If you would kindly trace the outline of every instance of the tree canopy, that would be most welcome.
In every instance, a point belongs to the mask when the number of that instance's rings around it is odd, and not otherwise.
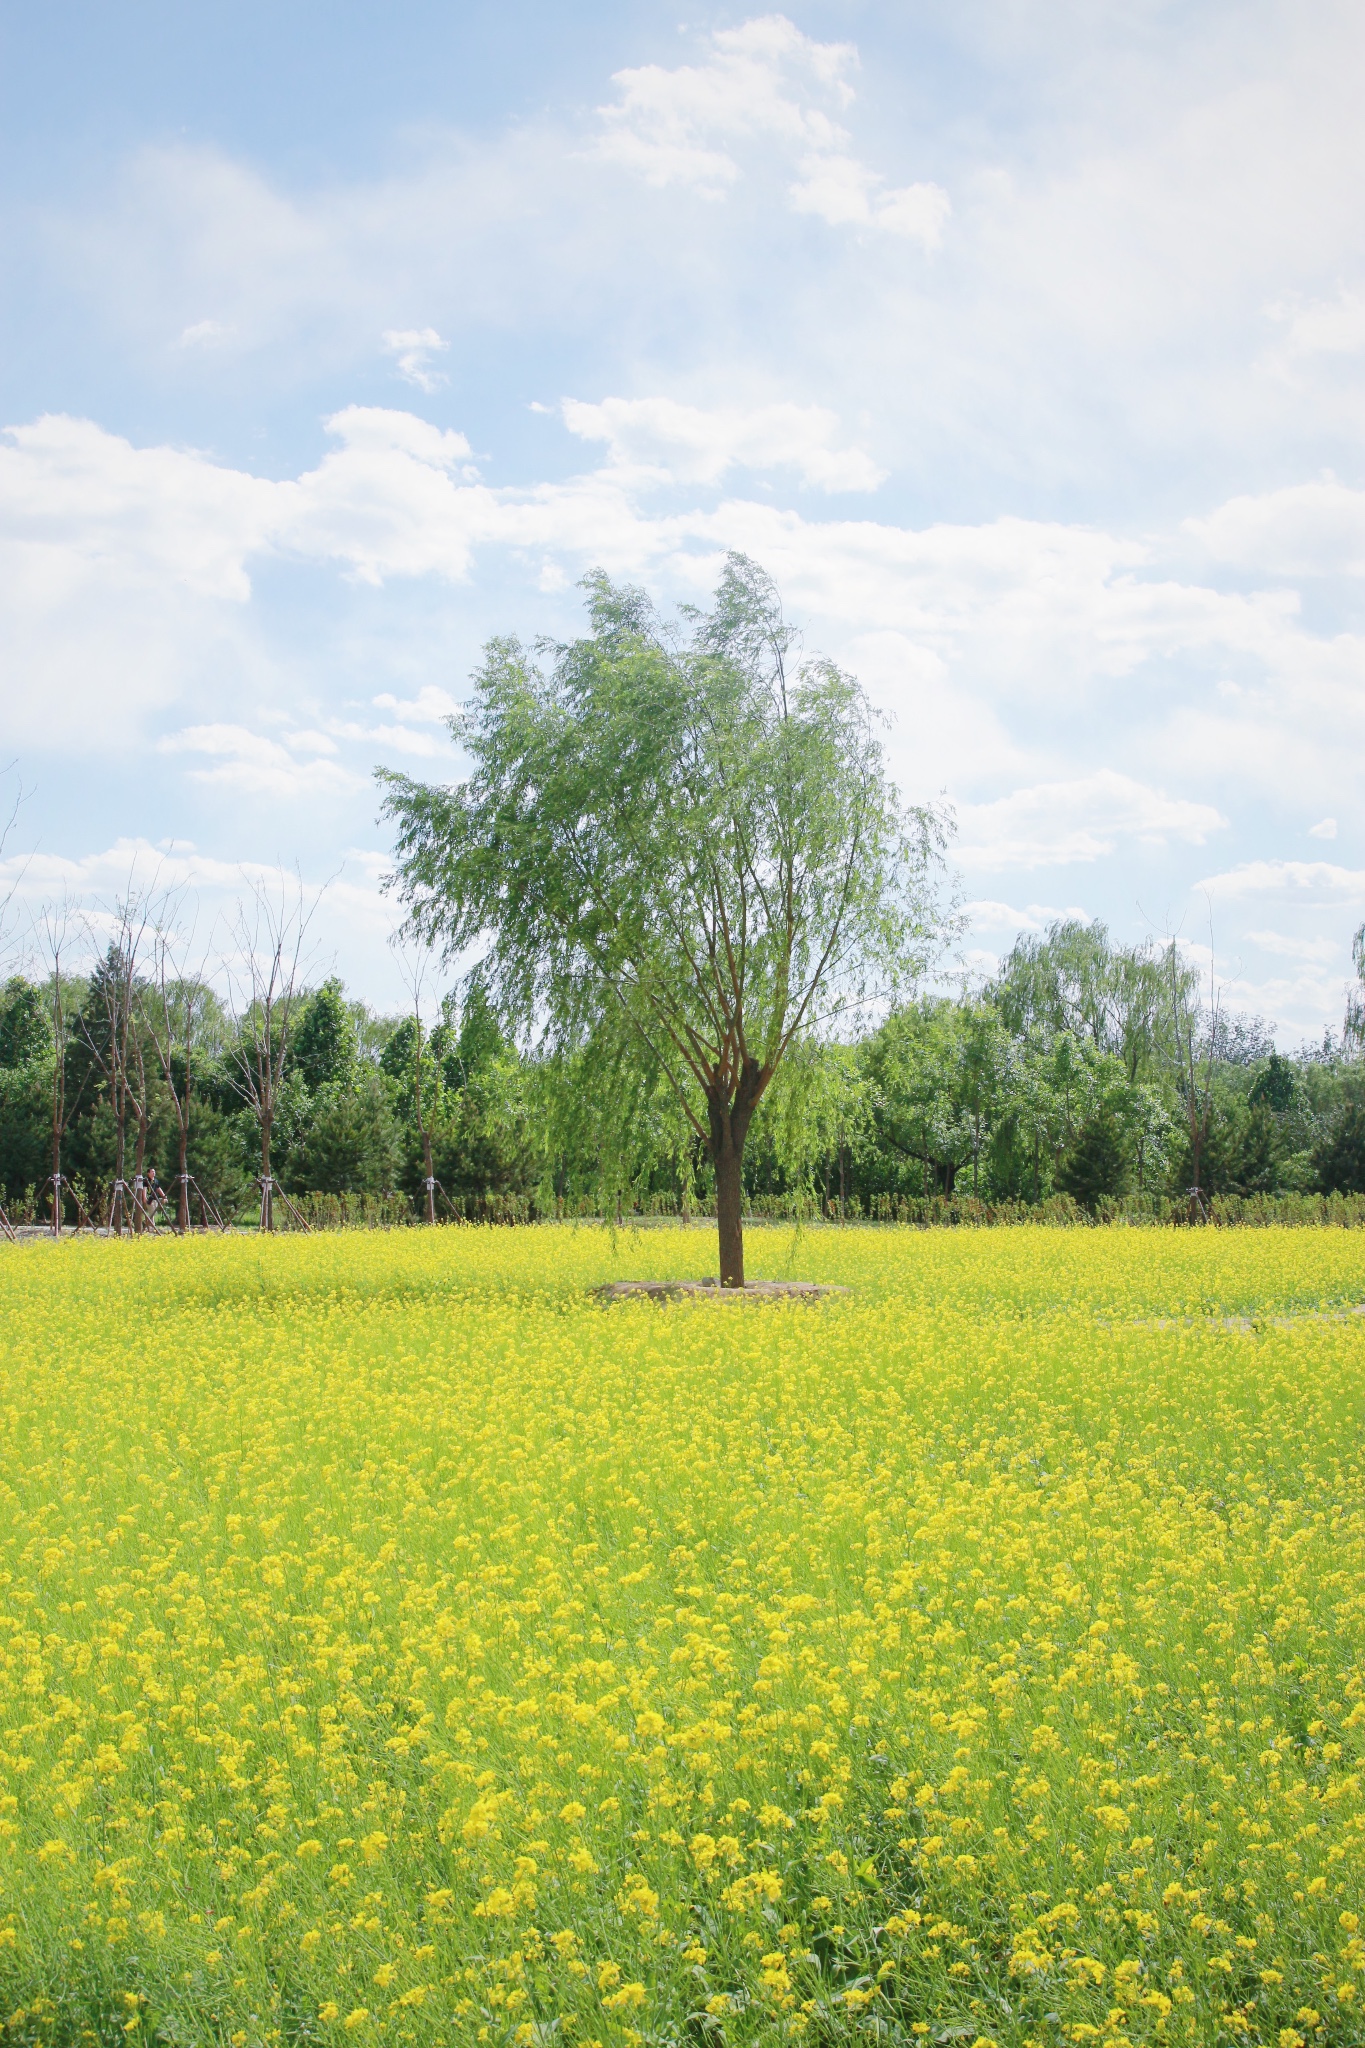
[[[646,595],[595,572],[585,580],[592,631],[574,642],[526,648],[515,638],[490,642],[469,704],[449,725],[472,765],[467,780],[443,787],[380,771],[397,836],[397,881],[416,933],[455,958],[477,949],[488,995],[511,1024],[554,1048],[571,1048],[622,1029],[668,1083],[715,1167],[722,1283],[743,1285],[741,1165],[751,1120],[788,1048],[876,995],[896,993],[920,972],[937,931],[936,873],[944,825],[932,808],[904,809],[885,770],[874,714],[858,683],[826,660],[800,658],[771,580],[744,556],[730,556],[710,610],[688,609],[677,627],[664,624]]]

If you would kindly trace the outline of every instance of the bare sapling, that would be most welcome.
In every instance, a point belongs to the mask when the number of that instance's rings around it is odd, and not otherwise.
[[[76,1190],[62,1172],[62,1146],[69,1126],[78,1111],[84,1084],[69,1093],[67,1085],[67,1060],[74,1023],[65,961],[71,945],[70,931],[74,913],[65,899],[58,904],[45,906],[39,914],[34,933],[36,949],[46,970],[54,1052],[50,1099],[51,1172],[39,1191],[39,1200],[50,1191],[52,1236],[61,1238],[65,1197],[68,1193],[76,1206],[77,1228],[89,1220]]]
[[[137,1117],[145,1146],[145,1127],[138,1107],[136,1026],[139,1017],[138,980],[140,954],[148,933],[149,913],[146,897],[131,892],[114,907],[105,955],[91,975],[90,999],[80,1015],[79,1026],[84,1045],[105,1086],[114,1124],[114,1171],[106,1221],[107,1230],[121,1235],[126,1227],[142,1228],[141,1195],[127,1180],[127,1140],[130,1113]],[[93,924],[89,928],[92,939],[101,927]],[[110,920],[100,920],[106,931]]]
[[[151,984],[144,992],[145,1029],[155,1051],[159,1071],[176,1119],[175,1228],[182,1237],[191,1229],[191,1192],[198,1195],[205,1228],[211,1219],[221,1229],[221,1218],[190,1173],[188,1159],[197,1039],[211,1002],[206,955],[194,969],[186,964],[193,948],[194,926],[186,933],[178,923],[184,899],[167,897],[158,905],[153,927]]]
[[[412,1000],[412,1029],[411,1042],[414,1118],[422,1151],[424,1205],[427,1223],[434,1226],[437,1222],[436,1197],[438,1191],[444,1194],[434,1174],[431,1115],[436,1087],[424,1094],[424,1057],[427,1043],[422,1012],[422,1004],[430,958],[430,948],[419,944],[403,945],[401,934],[396,934],[390,943]]]
[[[1200,1024],[1204,1014],[1198,998],[1197,976],[1181,964],[1175,939],[1170,940],[1167,950],[1179,1087],[1185,1111],[1191,1162],[1191,1184],[1188,1190],[1188,1220],[1192,1223],[1207,1221],[1208,1212],[1203,1185],[1203,1167],[1213,1112],[1213,1079],[1221,1022],[1221,993],[1215,977],[1212,948],[1209,972],[1210,992],[1206,1026],[1201,1043]]]
[[[290,881],[282,872],[274,889],[258,880],[234,918],[234,952],[229,978],[234,1028],[232,1059],[235,1086],[256,1120],[260,1146],[260,1229],[268,1233],[274,1231],[276,1204],[281,1204],[300,1227],[307,1229],[301,1214],[288,1200],[273,1173],[272,1143],[285,1077],[290,1037],[303,996],[308,933],[320,896],[308,904],[300,877]]]

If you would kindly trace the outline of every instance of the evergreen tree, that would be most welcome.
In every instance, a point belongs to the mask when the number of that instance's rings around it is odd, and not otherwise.
[[[307,999],[292,1036],[289,1063],[312,1093],[332,1084],[347,1084],[354,1076],[357,1052],[356,1026],[340,980],[332,976]]]
[[[20,976],[10,977],[0,995],[0,1069],[19,1069],[44,1060],[51,1055],[53,1044],[52,1028],[43,991]]]
[[[1057,1175],[1058,1185],[1084,1208],[1094,1211],[1103,1199],[1122,1196],[1129,1186],[1132,1169],[1132,1151],[1130,1135],[1109,1104],[1101,1104],[1079,1129]]]

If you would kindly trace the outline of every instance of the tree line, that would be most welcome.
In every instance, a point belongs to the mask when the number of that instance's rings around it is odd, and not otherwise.
[[[12,977],[0,999],[0,1185],[11,1210],[120,1228],[248,1215],[301,1221],[300,1196],[384,1196],[433,1223],[443,1216],[708,1208],[716,1216],[721,1285],[744,1286],[743,1214],[755,1206],[887,1215],[962,1198],[1034,1208],[1061,1199],[1098,1214],[1117,1201],[1202,1220],[1217,1197],[1365,1191],[1365,930],[1341,1040],[1286,1057],[1262,1022],[1228,1016],[1175,942],[1115,945],[1102,924],[1066,920],[1018,943],[989,984],[954,995],[932,991],[957,925],[942,888],[952,819],[936,805],[906,805],[886,771],[877,715],[854,677],[802,651],[769,577],[744,556],[730,555],[710,606],[663,619],[646,593],[594,572],[584,580],[589,630],[572,642],[493,640],[449,729],[467,764],[462,780],[434,785],[380,769],[384,810],[396,828],[393,885],[404,905],[411,1013],[379,1017],[309,970],[304,893],[256,889],[239,910],[214,966],[193,959],[180,904],[136,895],[84,926],[52,909],[35,933],[42,972]],[[465,966],[433,1021],[422,1000],[435,961]],[[68,932],[102,935],[77,973]]]
[[[102,954],[84,970],[12,975],[0,991],[0,1198],[13,1219],[50,1220],[55,1171],[69,1207],[105,1224],[120,1180],[128,1190],[125,1221],[135,1227],[134,1188],[159,1185],[159,1222],[199,1223],[188,1181],[224,1220],[259,1220],[267,1175],[283,1198],[318,1194],[392,1196],[415,1219],[715,1210],[715,1168],[664,1078],[606,1032],[554,1052],[515,1043],[477,974],[449,992],[436,1015],[375,1013],[330,976],[309,987],[265,966],[256,996],[235,1011],[208,976],[169,972],[165,936],[127,905]],[[1118,1200],[1180,1205],[1220,1196],[1365,1190],[1365,1070],[1352,1029],[1291,1056],[1278,1051],[1263,1021],[1217,1012],[1175,947],[1114,944],[1102,924],[1065,921],[1018,943],[989,984],[968,994],[914,996],[857,1036],[810,1038],[791,1051],[759,1108],[744,1159],[745,1205],[870,1216],[927,1198],[1041,1205],[1063,1194],[1094,1214]]]

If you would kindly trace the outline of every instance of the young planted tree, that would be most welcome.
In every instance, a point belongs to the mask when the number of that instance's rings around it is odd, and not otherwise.
[[[1185,1116],[1188,1138],[1191,1180],[1188,1192],[1190,1223],[1207,1221],[1202,1171],[1209,1140],[1214,1104],[1214,1075],[1220,1031],[1221,1002],[1210,950],[1210,997],[1208,1013],[1201,1011],[1197,976],[1180,960],[1175,939],[1170,939],[1166,948],[1173,1032],[1177,1061],[1177,1083]],[[1205,1026],[1201,1044],[1200,1025]]]
[[[214,1002],[202,962],[196,972],[186,966],[193,938],[179,929],[180,900],[166,899],[160,904],[153,928],[151,986],[144,993],[144,1028],[155,1050],[157,1064],[175,1115],[177,1151],[176,1192],[176,1228],[183,1237],[190,1230],[190,1176],[188,1162],[194,1075],[194,1058],[203,1022]],[[201,1189],[200,1202],[206,1223],[209,1212]]]
[[[125,1176],[129,1113],[136,1119],[136,1176],[140,1181],[148,1112],[145,1066],[138,1037],[141,953],[146,938],[150,912],[145,898],[132,894],[116,905],[112,917],[113,930],[103,958],[96,962],[80,1022],[83,1045],[104,1083],[114,1123],[114,1174],[108,1213],[108,1228],[122,1231],[127,1223],[140,1229],[145,1215],[138,1190],[129,1190]]]
[[[71,907],[64,902],[45,907],[38,917],[35,935],[39,954],[46,970],[53,1048],[51,1091],[51,1172],[43,1187],[51,1189],[53,1236],[61,1236],[63,1209],[63,1190],[68,1184],[62,1173],[62,1145],[79,1107],[82,1089],[68,1090],[67,1060],[74,1018],[69,976],[64,963],[70,949]],[[77,1206],[78,1228],[84,1212],[73,1188]]]
[[[613,586],[600,571],[586,579],[592,630],[584,640],[529,652],[513,639],[490,642],[470,706],[449,724],[473,763],[468,781],[443,788],[380,770],[397,836],[397,877],[415,932],[455,956],[482,945],[485,982],[504,1015],[557,1048],[580,1046],[614,1014],[665,1076],[715,1168],[721,1284],[743,1286],[742,1166],[748,1130],[776,1070],[794,1041],[917,973],[935,929],[933,871],[944,829],[932,810],[903,810],[886,774],[869,704],[856,682],[826,661],[793,662],[794,639],[769,578],[743,556],[731,555],[710,612],[687,611],[683,630],[666,630],[643,592]]]
[[[437,1219],[435,1199],[438,1185],[434,1171],[432,1139],[432,1115],[439,1085],[423,1018],[423,1001],[429,957],[426,947],[404,947],[397,935],[390,943],[412,1001],[411,1013],[398,1028],[380,1060],[380,1067],[396,1080],[410,1082],[413,1121],[422,1152],[424,1204],[427,1224],[435,1226]]]
[[[276,1197],[285,1199],[272,1170],[272,1141],[293,1030],[302,1000],[306,942],[314,908],[306,904],[301,881],[291,887],[282,875],[276,890],[259,881],[236,915],[230,977],[235,1032],[230,1055],[234,1085],[256,1120],[260,1145],[261,1230],[274,1230]]]

